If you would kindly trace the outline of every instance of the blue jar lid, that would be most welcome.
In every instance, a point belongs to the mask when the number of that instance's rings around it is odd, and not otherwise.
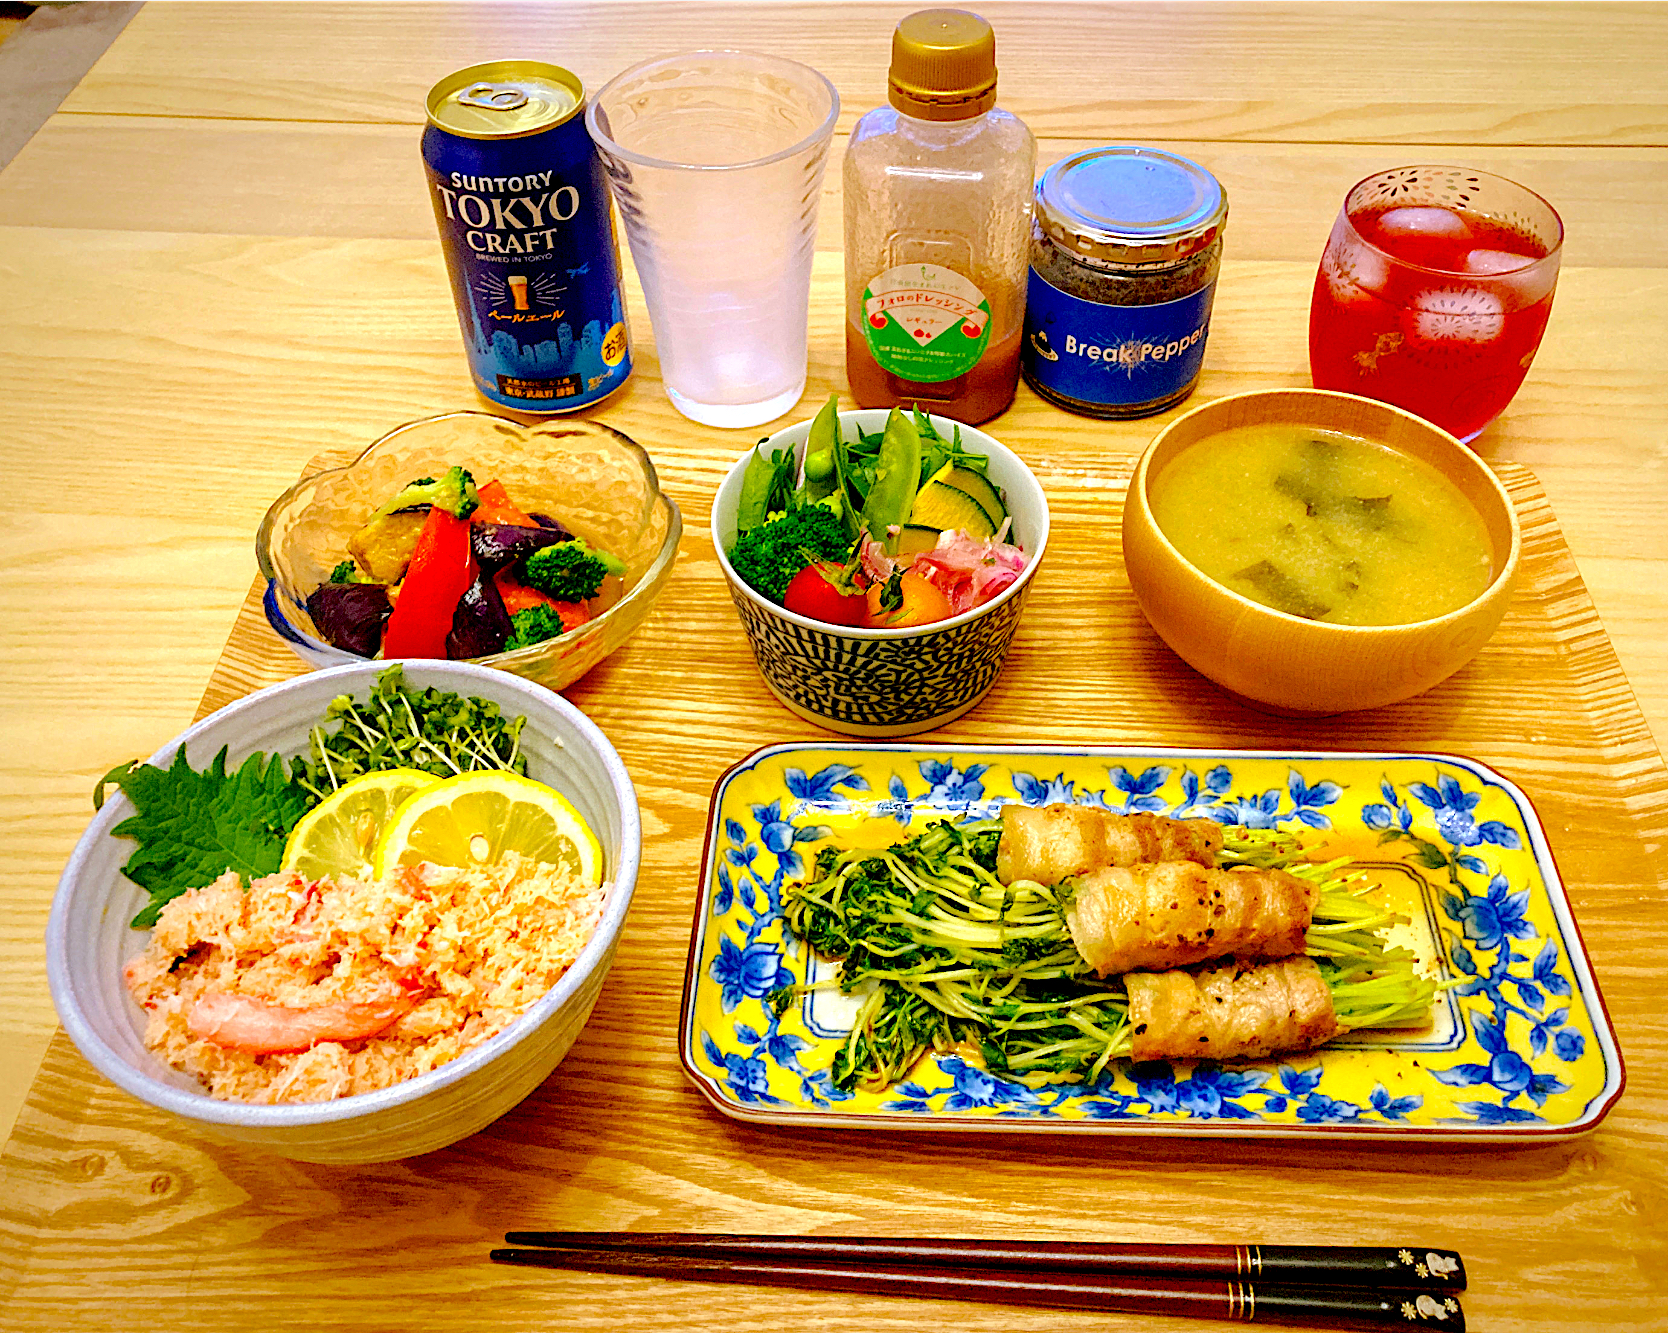
[[[1164,151],[1132,146],[1109,146],[1081,152],[1049,166],[1037,183],[1035,217],[1041,230],[1065,249],[1090,260],[1121,264],[1174,262],[1207,247],[1221,232],[1227,216],[1226,192],[1212,174],[1189,159]]]

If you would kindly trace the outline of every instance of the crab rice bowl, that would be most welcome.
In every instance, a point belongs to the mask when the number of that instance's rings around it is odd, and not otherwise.
[[[641,830],[635,791],[618,755],[601,731],[566,699],[518,677],[470,663],[408,662],[407,681],[497,702],[508,715],[527,718],[521,739],[528,777],[560,792],[593,830],[600,848],[604,893],[595,927],[555,983],[500,1028],[490,1013],[508,1006],[483,1002],[458,1030],[457,1054],[441,1060],[441,1045],[419,1054],[414,1020],[400,1039],[412,1045],[398,1080],[363,1092],[359,1087],[383,1079],[375,1058],[345,1072],[364,1082],[329,1100],[254,1102],[213,1097],[196,1074],[175,1068],[144,1045],[152,1015],[137,1003],[123,974],[150,948],[150,937],[127,923],[146,904],[147,893],[121,873],[134,844],[111,831],[135,810],[125,794],[106,801],[79,841],[61,877],[46,933],[47,966],[53,1001],[67,1034],[98,1071],[130,1095],[222,1139],[304,1161],[343,1164],[389,1161],[433,1151],[485,1128],[538,1088],[567,1054],[598,1000],[633,894],[640,860]],[[310,731],[334,697],[371,688],[384,664],[372,661],[309,674],[262,689],[208,716],[160,749],[150,762],[163,765],[183,746],[189,763],[201,769],[225,746],[234,765],[253,752],[294,754],[306,751]],[[451,993],[436,975],[420,980],[423,999]],[[493,977],[476,966],[471,984],[491,995]],[[298,998],[292,991],[258,996],[266,1001]],[[343,1004],[368,1001],[342,987]],[[329,984],[323,973],[313,973],[305,984]]]

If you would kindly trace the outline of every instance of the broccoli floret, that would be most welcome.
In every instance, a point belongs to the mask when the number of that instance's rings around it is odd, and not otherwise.
[[[477,489],[470,472],[458,466],[452,466],[439,478],[421,477],[409,483],[381,506],[371,518],[378,518],[403,510],[433,506],[441,508],[459,519],[466,519],[478,508],[479,500]]]
[[[541,605],[526,608],[515,613],[511,618],[511,633],[505,644],[504,651],[511,651],[556,637],[565,632],[565,627],[559,613],[551,607]]]
[[[626,569],[625,563],[611,554],[594,550],[578,538],[540,549],[525,559],[522,582],[559,601],[584,601],[597,595],[604,577],[609,574],[622,575]]]
[[[341,584],[366,581],[359,574],[356,563],[351,557],[337,564],[332,570],[327,581],[331,584]]]
[[[1057,937],[1027,938],[1007,938],[1001,945],[1001,958],[1005,964],[1016,965],[1047,958],[1062,947]]]
[[[816,558],[844,563],[853,544],[843,520],[827,505],[818,503],[777,514],[740,534],[727,556],[737,575],[761,594],[780,605],[792,578]]]

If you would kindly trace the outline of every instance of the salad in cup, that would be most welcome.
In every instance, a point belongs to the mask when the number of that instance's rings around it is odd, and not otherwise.
[[[792,448],[755,449],[744,474],[736,521],[736,538],[725,553],[735,574],[761,596],[793,613],[834,625],[878,629],[923,626],[945,620],[987,604],[1019,579],[1029,557],[1012,538],[1012,522],[1002,490],[989,478],[987,457],[964,449],[958,428],[947,439],[922,412],[893,409],[882,431],[846,437],[840,426],[837,397],[832,395],[811,426],[801,467]]]

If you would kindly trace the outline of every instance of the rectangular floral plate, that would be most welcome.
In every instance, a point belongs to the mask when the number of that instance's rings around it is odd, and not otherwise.
[[[754,1122],[825,1127],[1254,1136],[1347,1139],[1381,1137],[1530,1142],[1591,1130],[1621,1095],[1625,1076],[1613,1032],[1536,813],[1520,789],[1470,759],[1428,754],[1221,752],[1112,748],[788,744],[759,750],[720,778],[712,801],[681,1014],[681,1061],[697,1087],[722,1113]],[[884,1090],[833,1088],[828,1066],[851,1021],[856,1002],[825,987],[776,1016],[765,999],[782,986],[837,974],[783,929],[782,889],[804,874],[820,845],[884,847],[933,820],[990,817],[1007,801],[1037,805],[1063,801],[1297,832],[1314,859],[1351,856],[1412,923],[1397,930],[1428,975],[1449,980],[1425,1029],[1352,1033],[1322,1050],[1259,1062],[1115,1065],[1093,1086],[1063,1081],[1031,1086],[999,1077],[956,1054],[928,1054],[903,1082]]]

